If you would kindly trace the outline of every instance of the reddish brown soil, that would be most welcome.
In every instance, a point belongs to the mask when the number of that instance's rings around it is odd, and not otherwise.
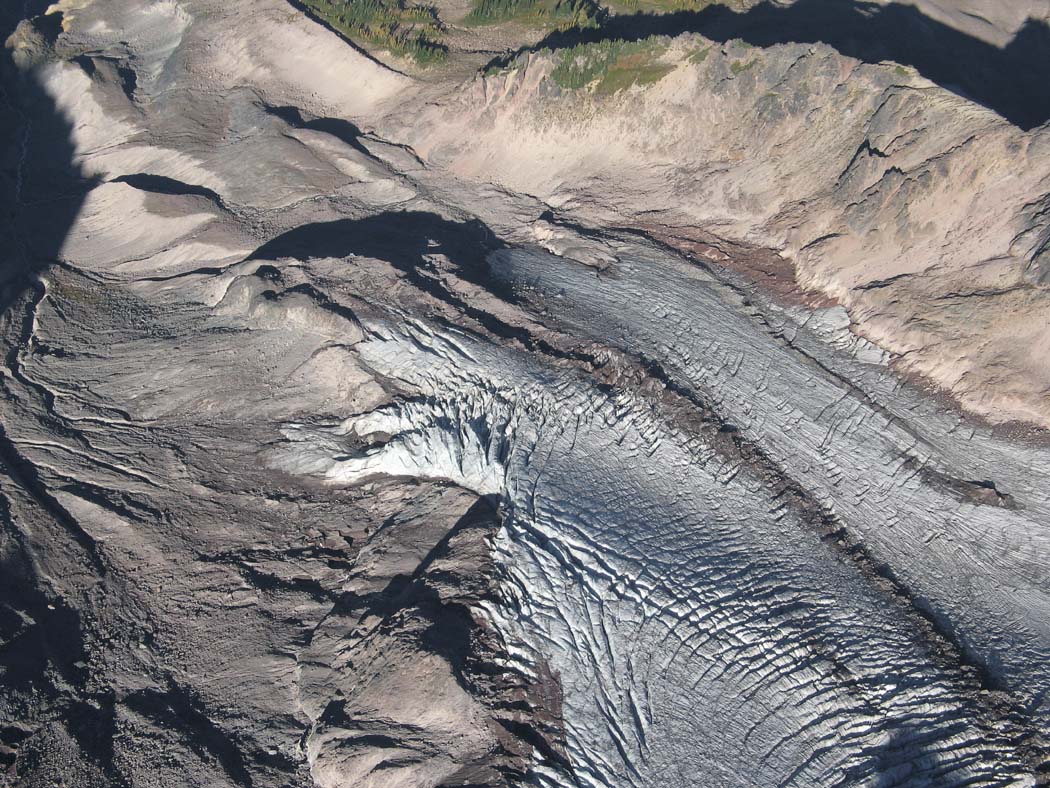
[[[653,223],[637,222],[631,227],[699,262],[714,269],[722,269],[733,273],[759,288],[778,303],[789,306],[804,306],[810,308],[821,308],[837,305],[836,301],[822,293],[802,288],[796,280],[794,264],[771,249],[761,248],[723,239],[698,228],[674,227]]]

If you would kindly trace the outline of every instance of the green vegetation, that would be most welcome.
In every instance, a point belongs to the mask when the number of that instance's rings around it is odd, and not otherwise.
[[[698,65],[703,63],[710,53],[711,47],[702,47],[692,52],[687,58],[689,62]]]
[[[753,59],[746,62],[740,61],[733,61],[730,65],[730,69],[734,75],[738,75],[748,70],[754,66],[757,60]]]
[[[548,28],[560,29],[596,27],[600,22],[602,14],[602,8],[596,0],[475,0],[473,9],[464,20],[466,24],[475,26],[495,24],[508,21],[513,21]]]
[[[610,0],[610,5],[615,11],[633,13],[644,12],[660,14],[681,11],[698,11],[713,5],[723,5],[733,8],[744,8],[744,0]]]
[[[637,42],[609,41],[578,45],[558,52],[556,65],[551,74],[553,81],[562,88],[577,89],[593,86],[596,93],[610,95],[633,85],[653,84],[673,70],[674,66],[659,62],[667,47],[657,39],[651,38]]]
[[[895,72],[898,76],[902,77],[906,77],[910,76],[910,72],[904,67],[898,64],[895,68]]]
[[[403,0],[302,0],[304,6],[320,19],[348,38],[387,49],[396,54],[411,57],[422,65],[443,59],[448,51],[441,41],[441,25],[433,6],[410,5]]]

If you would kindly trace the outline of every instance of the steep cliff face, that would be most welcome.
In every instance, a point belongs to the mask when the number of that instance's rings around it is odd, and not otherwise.
[[[1048,8],[982,2],[714,4],[659,17],[622,12],[585,31],[450,31],[471,46],[415,77],[393,70],[279,0],[66,0],[10,12],[3,70],[3,264],[0,269],[0,783],[23,786],[455,786],[1045,785],[1050,769],[1049,452],[1035,429],[1022,440],[931,397],[898,371],[920,371],[986,419],[1045,425],[1048,171],[1045,83],[1015,70],[1045,52],[1037,17]],[[546,40],[461,81],[492,40],[535,40]]]

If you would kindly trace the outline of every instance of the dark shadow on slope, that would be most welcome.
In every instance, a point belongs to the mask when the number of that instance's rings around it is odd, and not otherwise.
[[[480,283],[488,279],[487,254],[503,245],[485,224],[475,219],[457,222],[432,213],[419,211],[405,211],[379,214],[358,219],[346,219],[307,225],[290,230],[258,248],[253,255],[253,259],[274,260],[289,257],[299,259],[360,256],[385,260],[400,270],[412,273],[425,266],[427,255],[442,255],[454,264],[463,278]]]
[[[317,118],[310,120],[304,119],[298,108],[288,106],[266,107],[268,113],[280,119],[292,127],[312,130],[326,133],[338,139],[359,152],[371,157],[370,153],[360,140],[363,135],[360,129],[350,121],[338,118]]]
[[[168,177],[142,173],[121,176],[113,179],[112,183],[124,183],[138,190],[157,194],[191,196],[198,196],[203,197],[216,204],[221,206],[223,202],[220,196],[212,190],[203,186],[185,183]]]
[[[5,109],[0,115],[0,143],[3,153],[0,168],[0,231],[4,241],[0,269],[0,286],[4,294],[0,308],[8,308],[11,298],[27,286],[32,275],[45,269],[57,261],[67,233],[80,209],[86,194],[96,182],[84,177],[75,163],[70,124],[57,110],[52,100],[41,87],[34,72],[19,70],[8,48],[0,51],[0,99]],[[17,27],[20,9],[9,7],[0,11],[0,36],[6,39]],[[52,14],[36,26],[47,37],[57,35],[61,21],[61,14]],[[29,10],[40,10],[47,3],[32,3]]]
[[[331,258],[358,256],[383,260],[405,273],[408,281],[422,292],[452,305],[496,335],[522,342],[527,346],[532,342],[527,329],[510,325],[459,296],[445,285],[440,271],[452,269],[459,278],[484,287],[495,295],[511,298],[512,294],[500,283],[492,280],[487,258],[491,252],[505,246],[484,223],[476,219],[457,222],[429,212],[404,211],[383,213],[358,219],[345,219],[306,225],[289,231],[258,248],[251,257],[259,260]],[[311,294],[323,307],[332,308],[325,300]],[[435,261],[438,255],[449,263]]]
[[[989,108],[1013,124],[1027,131],[1050,120],[1050,24],[1030,18],[1005,48],[996,47],[928,17],[910,5],[895,3],[884,6],[852,0],[800,0],[787,8],[766,2],[740,14],[718,4],[693,12],[683,11],[663,15],[639,14],[610,16],[600,28],[585,30],[576,29],[551,33],[532,49],[556,49],[603,40],[639,40],[655,35],[676,35],[692,31],[720,43],[739,38],[754,46],[766,47],[787,42],[828,44],[843,54],[871,64],[890,60],[912,67],[938,85]]]
[[[80,613],[55,594],[39,570],[40,531],[31,537],[6,496],[21,488],[24,503],[60,520],[63,512],[53,512],[35,477],[21,466],[19,451],[0,426],[0,590],[0,777],[1,784],[10,776],[16,784],[31,777],[47,780],[38,770],[40,762],[55,762],[48,737],[35,735],[38,727],[53,725],[57,717],[113,786],[122,782],[112,771],[108,745],[96,747],[83,732],[107,731],[105,704],[82,702],[77,696],[88,682],[85,624]],[[83,177],[75,163],[71,126],[41,87],[34,72],[19,70],[8,47],[0,48],[0,344],[10,376],[18,378],[12,367],[26,329],[28,306],[40,289],[35,277],[56,263],[69,230],[94,182]],[[0,42],[6,41],[24,17],[43,13],[49,0],[0,3]],[[61,14],[53,14],[36,25],[45,40],[54,38],[60,30]],[[0,398],[14,399],[5,382],[0,378]],[[68,550],[79,549],[73,534]]]

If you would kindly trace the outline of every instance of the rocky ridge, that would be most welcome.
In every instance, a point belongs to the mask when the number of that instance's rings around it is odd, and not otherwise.
[[[22,785],[1035,785],[1047,782],[1047,605],[1045,447],[1016,440],[931,400],[889,366],[923,372],[987,418],[1041,423],[1043,130],[1013,121],[899,64],[861,61],[822,43],[749,43],[704,29],[655,43],[650,82],[607,91],[556,84],[562,48],[523,53],[462,83],[397,74],[276,0],[164,2],[63,2],[13,31],[5,73],[9,260],[3,279],[2,573],[0,752],[11,783]],[[919,6],[927,14],[1005,47],[1024,20],[975,4]]]

